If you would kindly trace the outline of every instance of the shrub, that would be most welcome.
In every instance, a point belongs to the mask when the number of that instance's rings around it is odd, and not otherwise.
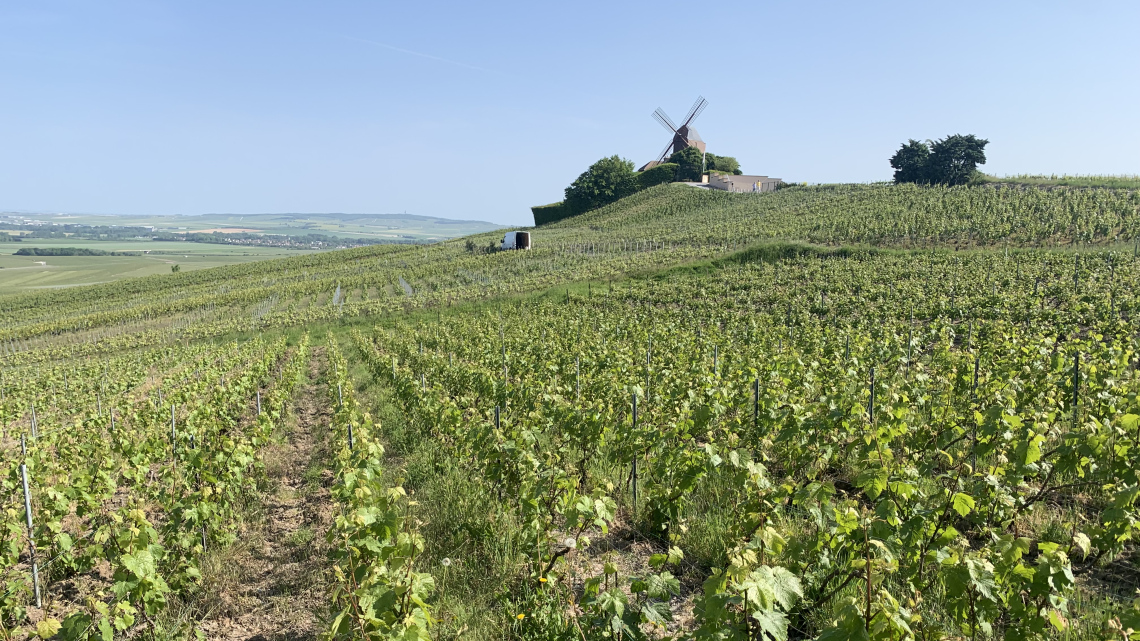
[[[676,174],[678,165],[673,163],[663,163],[652,168],[639,173],[637,175],[638,186],[639,190],[665,183],[672,182]]]

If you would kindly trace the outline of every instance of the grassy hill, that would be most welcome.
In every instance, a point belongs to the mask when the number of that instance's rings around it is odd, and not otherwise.
[[[142,317],[154,330],[177,322],[179,315],[209,307],[210,316],[197,315],[197,331],[206,336],[252,323],[243,309],[272,299],[272,309],[258,314],[257,324],[290,325],[321,319],[454,304],[543,289],[570,282],[618,278],[631,273],[719,257],[761,242],[800,241],[830,246],[859,245],[888,248],[938,248],[1031,247],[1084,248],[1131,244],[1140,232],[1140,192],[1129,190],[1041,190],[1004,188],[927,188],[886,185],[799,187],[763,194],[737,194],[699,190],[681,185],[661,185],[590,213],[551,225],[533,233],[534,250],[524,253],[486,253],[483,249],[498,239],[497,231],[424,246],[377,246],[127,281],[64,292],[43,292],[2,298],[0,339],[31,339],[77,325],[97,334],[98,328]],[[345,294],[334,310],[327,302],[339,284]],[[401,278],[412,287],[412,296],[398,283]]]
[[[33,404],[43,425],[80,425],[30,441],[38,478],[60,478],[57,493],[43,493],[37,513],[79,542],[67,568],[46,573],[57,619],[86,611],[72,585],[97,595],[101,584],[84,537],[95,477],[115,500],[140,506],[124,517],[158,522],[155,570],[170,582],[169,603],[127,627],[180,637],[194,627],[222,639],[234,620],[249,634],[282,632],[252,613],[274,606],[342,639],[409,631],[439,638],[596,639],[616,629],[626,638],[925,638],[1095,639],[1140,620],[1132,601],[1140,566],[1140,377],[1139,194],[1135,189],[833,185],[740,195],[663,184],[590,213],[533,230],[531,252],[490,252],[497,231],[425,245],[382,245],[0,297],[0,413],[6,454],[21,451],[16,434],[30,436]],[[0,608],[3,626],[31,628],[26,580]],[[58,555],[64,544],[50,527],[38,534],[37,548]],[[1,476],[14,493],[18,474],[14,453]],[[0,569],[28,572],[18,554],[0,558]],[[11,512],[11,540],[16,551],[24,515]],[[133,436],[111,426],[110,399]],[[171,415],[185,435],[171,444]]]

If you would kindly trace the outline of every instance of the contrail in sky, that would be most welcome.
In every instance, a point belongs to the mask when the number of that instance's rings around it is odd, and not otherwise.
[[[370,44],[392,50],[398,52],[446,63],[470,69],[490,73],[494,73],[489,70],[484,68],[453,60],[433,55],[401,48],[390,45],[384,43],[362,38],[340,34],[344,38]]]

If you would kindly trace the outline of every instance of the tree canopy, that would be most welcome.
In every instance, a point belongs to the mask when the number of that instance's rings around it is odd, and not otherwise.
[[[595,209],[615,201],[636,191],[638,187],[635,175],[633,162],[615,155],[610,157],[603,158],[593,164],[565,189],[565,205],[575,214]]]
[[[666,162],[678,165],[675,181],[700,181],[703,170],[704,157],[701,151],[695,147],[690,146],[672,154]]]
[[[894,176],[894,183],[925,183],[930,152],[930,148],[926,143],[911,139],[903,145],[890,160],[891,167],[895,169]]]
[[[720,156],[710,153],[706,153],[705,165],[706,171],[718,171],[738,175],[742,174],[738,160],[734,157],[730,156]]]
[[[986,163],[984,149],[989,140],[978,138],[974,134],[967,135],[955,134],[939,140],[922,142],[912,139],[902,145],[890,160],[891,167],[895,169],[894,178],[895,183],[905,183],[959,185],[968,183],[977,171],[977,165]]]

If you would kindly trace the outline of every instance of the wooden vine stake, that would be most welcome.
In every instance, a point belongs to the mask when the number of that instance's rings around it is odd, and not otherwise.
[[[753,388],[753,424],[754,430],[758,430],[758,414],[759,392],[759,378],[758,376],[754,379]]]
[[[651,351],[647,348],[646,359],[646,391],[647,399],[649,396],[649,392],[651,377],[650,371],[651,363]]]
[[[875,368],[871,366],[870,371],[869,402],[869,422],[872,427],[874,425],[875,415],[875,403],[876,389]]]
[[[496,405],[494,409],[494,423],[496,432],[498,432],[500,428],[500,406]],[[502,500],[502,484],[500,483],[497,488],[498,492],[498,499],[501,504]]]
[[[632,487],[633,513],[636,519],[637,505],[638,481],[637,456],[635,451],[633,458],[631,473]],[[637,397],[635,393],[632,397],[632,430],[636,432],[638,415],[637,406]]]
[[[1074,431],[1077,427],[1078,419],[1079,381],[1080,352],[1078,351],[1075,355],[1073,369],[1073,425]]]
[[[872,565],[867,525],[865,521],[863,525],[863,530],[865,542],[866,584],[866,592],[865,629],[869,632],[871,620],[872,593]]]
[[[575,364],[576,368],[576,397],[577,403],[580,407],[581,403],[580,384],[580,356],[577,356]]]
[[[975,354],[975,360],[971,396],[976,406],[977,403],[977,390],[979,378],[980,358],[980,349]],[[975,419],[972,429],[972,439],[973,443],[972,460],[972,466],[976,471],[977,465],[977,433],[978,421]]]
[[[42,603],[39,576],[39,571],[34,539],[34,530],[27,470],[26,464],[21,464],[20,468],[21,472],[24,500],[26,515],[26,522],[29,540],[29,553],[32,570],[36,608],[42,608]]]

